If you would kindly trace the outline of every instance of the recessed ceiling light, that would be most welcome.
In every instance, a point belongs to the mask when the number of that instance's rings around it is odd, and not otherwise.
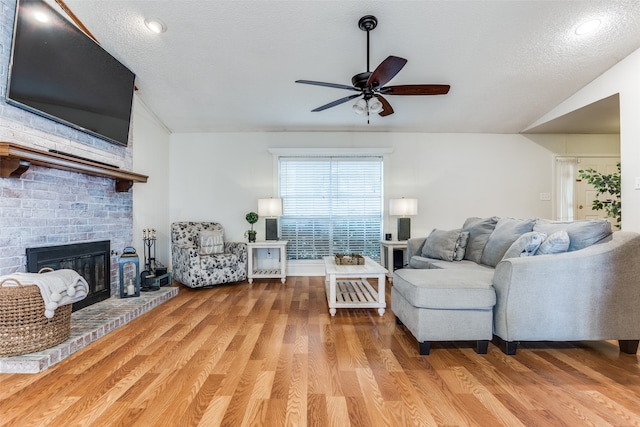
[[[583,35],[589,33],[593,31],[600,26],[601,22],[599,19],[592,19],[581,24],[576,28],[575,33],[578,35]]]
[[[156,18],[152,18],[154,19],[145,19],[144,22],[146,27],[151,31],[158,34],[165,32],[167,29],[166,25],[160,20]]]

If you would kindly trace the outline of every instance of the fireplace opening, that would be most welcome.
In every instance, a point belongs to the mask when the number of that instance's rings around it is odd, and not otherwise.
[[[30,248],[26,248],[27,266],[27,272],[38,272],[43,268],[49,267],[55,270],[64,269],[72,269],[79,273],[87,282],[89,286],[89,293],[86,298],[73,304],[73,311],[77,310],[104,300],[110,298],[110,240],[54,246]]]

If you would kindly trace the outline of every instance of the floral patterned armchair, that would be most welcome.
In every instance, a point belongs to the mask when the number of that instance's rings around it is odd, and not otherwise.
[[[243,242],[223,242],[223,227],[217,222],[173,222],[171,228],[172,276],[177,281],[191,288],[207,287],[220,284],[242,281],[246,279],[247,253],[247,246]]]

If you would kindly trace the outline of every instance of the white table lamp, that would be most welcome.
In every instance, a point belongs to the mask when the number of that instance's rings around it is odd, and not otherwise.
[[[408,240],[410,237],[410,220],[409,216],[415,216],[418,212],[418,203],[417,199],[409,198],[402,198],[398,199],[389,199],[389,214],[392,216],[399,216],[398,221],[397,239],[400,241]]]
[[[282,215],[283,211],[283,206],[281,198],[258,199],[258,215],[264,217],[265,217],[265,240],[278,240],[278,232],[277,217]]]

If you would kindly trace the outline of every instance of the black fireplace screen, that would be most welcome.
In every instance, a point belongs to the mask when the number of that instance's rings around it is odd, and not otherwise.
[[[28,272],[37,272],[44,268],[49,267],[55,270],[62,269],[72,269],[79,273],[87,282],[89,286],[89,293],[86,298],[73,304],[73,311],[106,299],[110,297],[110,240],[102,241],[55,246],[30,248],[26,250]]]

